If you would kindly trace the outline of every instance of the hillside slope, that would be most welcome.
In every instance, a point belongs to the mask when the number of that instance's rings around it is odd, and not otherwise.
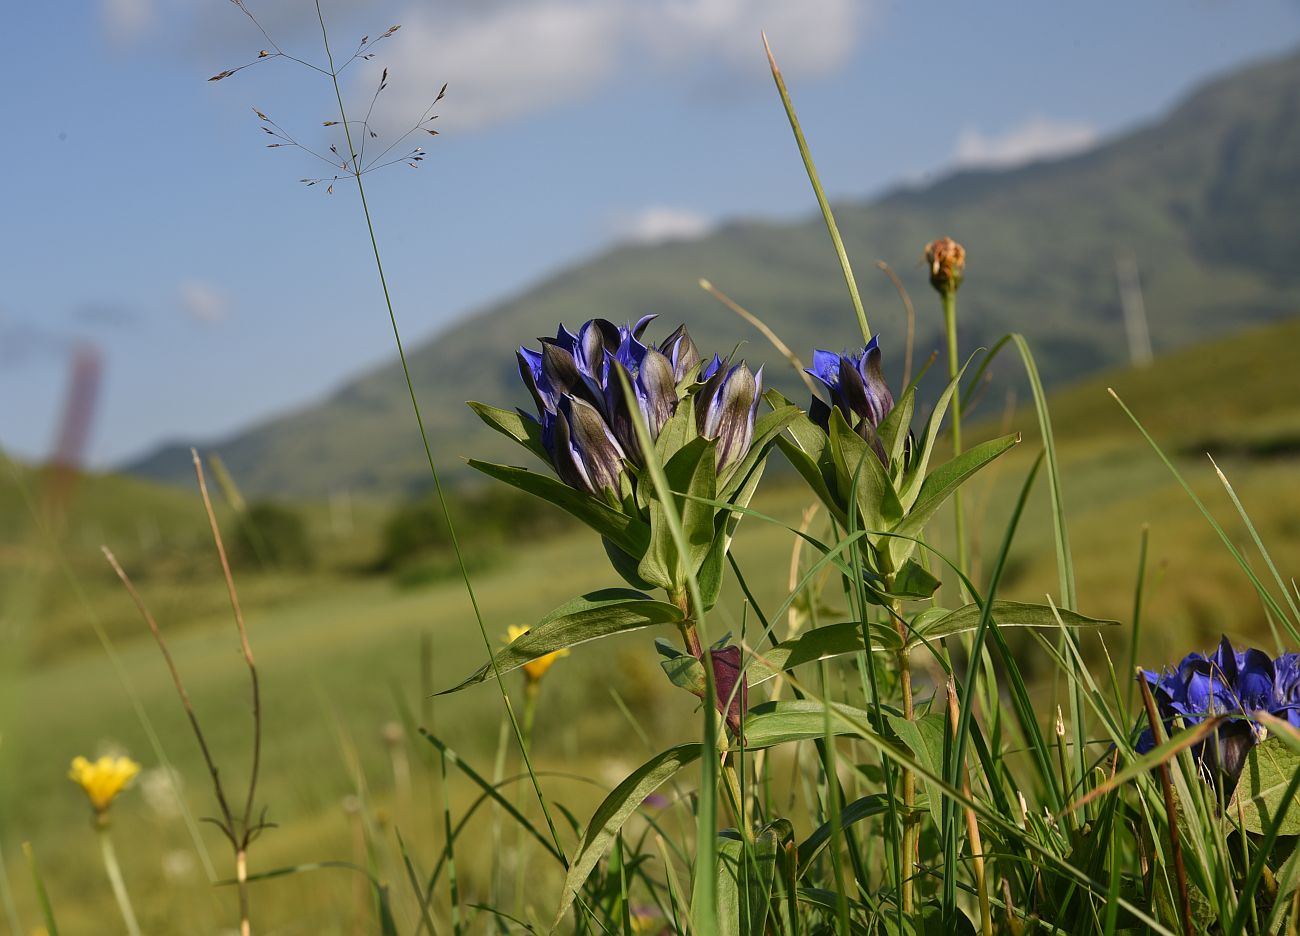
[[[899,190],[871,203],[840,203],[835,210],[874,326],[884,337],[888,372],[898,378],[904,325],[896,295],[871,262],[883,257],[902,275],[918,306],[918,356],[939,345],[939,315],[917,258],[928,239],[953,235],[969,249],[968,275],[961,297],[962,344],[972,348],[1012,329],[1024,332],[1034,345],[1046,381],[1057,384],[1123,361],[1127,352],[1114,276],[1116,253],[1132,251],[1140,261],[1151,332],[1157,350],[1300,311],[1300,267],[1292,257],[1300,197],[1300,53],[1227,76],[1203,87],[1163,119],[1080,156],[1006,171],[961,172],[921,190]],[[462,457],[518,458],[507,443],[482,428],[462,402],[468,398],[524,406],[511,349],[523,341],[597,315],[620,321],[657,311],[665,319],[656,336],[686,320],[702,348],[725,350],[744,340],[750,361],[773,357],[754,331],[699,290],[696,280],[706,276],[768,321],[798,352],[852,344],[857,330],[820,217],[797,223],[733,223],[698,241],[613,249],[466,319],[413,352],[410,363],[435,449],[448,471],[461,471]],[[428,485],[428,475],[400,371],[394,364],[353,380],[328,400],[207,446],[219,451],[243,486],[254,492],[310,497],[345,488],[399,494]],[[160,481],[187,479],[187,445],[161,449],[126,469]],[[797,389],[779,366],[771,374],[791,394]]]

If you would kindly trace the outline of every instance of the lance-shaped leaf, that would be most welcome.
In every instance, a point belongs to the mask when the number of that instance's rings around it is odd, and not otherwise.
[[[748,844],[731,828],[719,834],[717,880],[718,936],[759,936],[764,933],[771,907],[770,901],[777,868],[777,859],[785,844],[793,839],[793,828],[788,820],[779,819],[760,830],[755,836],[752,844]]]
[[[745,655],[748,685],[753,686],[773,678],[780,673],[805,663],[814,662],[863,651],[861,624],[851,621],[821,626],[767,649]],[[661,668],[674,684],[700,697],[704,694],[704,672],[702,664],[694,657],[679,650],[663,639],[656,641],[657,650],[663,658]],[[895,652],[903,646],[898,632],[888,624],[871,623],[872,652]]]
[[[902,475],[904,464],[904,457],[915,405],[915,389],[908,389],[877,428],[877,433],[888,459],[890,475],[896,478]]]
[[[788,460],[841,526],[847,526],[847,520],[834,492],[836,486],[833,465],[829,457],[825,457],[822,462],[815,461],[808,453],[795,442],[783,436],[778,438],[777,445]],[[807,417],[801,417],[805,422]]]
[[[908,559],[894,577],[892,596],[906,599],[919,600],[930,599],[941,584],[939,580],[913,559]]]
[[[823,703],[813,700],[795,700],[764,703],[754,708],[745,723],[744,734],[746,748],[755,750],[798,741],[805,741],[824,736],[828,733],[832,735],[852,734],[856,732],[855,724],[866,724],[872,720],[869,712],[841,703],[834,703],[828,713]]]
[[[888,799],[882,794],[870,794],[845,805],[840,813],[839,826],[841,830],[849,828],[853,824],[886,812],[888,808]],[[829,821],[820,826],[803,842],[798,845],[798,869],[801,876],[807,871],[813,861],[831,840],[834,829]]]
[[[716,483],[715,442],[699,437],[684,446],[663,468],[671,490],[690,497],[677,496],[675,500],[686,541],[687,554],[681,555],[667,522],[663,503],[655,493],[649,498],[650,542],[638,571],[642,578],[671,592],[684,592],[688,572],[695,573],[700,567],[713,543],[716,531],[714,525],[715,508],[708,502],[715,499]]]
[[[611,792],[595,811],[569,867],[552,931],[556,931],[580,888],[597,864],[606,854],[624,824],[648,796],[680,770],[698,760],[704,749],[702,743],[692,742],[674,747],[660,753],[635,770]],[[820,703],[805,700],[764,704],[753,710],[744,722],[745,747],[752,750],[795,741],[805,741],[825,736],[826,715]],[[848,720],[863,724],[870,719],[867,712],[845,705],[836,705],[834,710],[844,716],[831,718],[831,731],[835,734],[853,733]]]
[[[596,639],[657,624],[678,623],[684,616],[676,606],[630,589],[606,589],[575,598],[551,612],[543,620],[500,650],[494,657],[496,670],[503,675],[537,658]],[[447,694],[484,681],[494,670],[490,662],[481,667],[467,679],[440,694]]]
[[[1118,626],[1119,622],[1107,619],[1095,619],[1074,612],[1042,605],[1000,600],[994,600],[991,619],[1000,627],[1032,627],[1055,628],[1063,624],[1067,627],[1087,627]],[[926,642],[977,629],[981,616],[980,606],[972,603],[923,624],[918,623],[908,644],[914,647]]]
[[[518,467],[506,466],[470,459],[468,464],[480,472],[547,501],[571,514],[632,556],[639,557],[644,554],[649,543],[649,528],[642,520],[619,511],[593,496],[574,489],[554,478]]]
[[[542,440],[542,427],[537,421],[518,412],[503,409],[478,402],[470,401],[467,405],[490,427],[522,445],[544,462],[549,465],[551,461]]]
[[[847,423],[839,409],[833,408],[830,417],[830,451],[835,465],[837,492],[841,503],[846,504],[851,492],[856,488],[856,498],[862,526],[867,530],[882,531],[888,530],[902,518],[903,512],[892,483],[878,455]]]
[[[934,775],[940,776],[944,774],[944,759],[945,737],[949,729],[946,716],[936,711],[910,720],[890,713],[885,716],[890,726],[898,737],[912,752],[914,757]],[[929,806],[937,828],[942,828],[942,794],[934,784],[927,782]]]
[[[596,866],[609,850],[624,824],[648,796],[682,769],[698,760],[703,751],[703,744],[695,742],[679,745],[662,752],[635,770],[610,793],[592,815],[576,854],[572,858],[562,891],[560,903],[551,931],[556,931],[573,902],[578,891]]]
[[[1300,806],[1286,797],[1295,773],[1300,770],[1300,754],[1279,737],[1271,737],[1253,746],[1248,754],[1232,800],[1226,810],[1226,819],[1234,828],[1239,816],[1246,831],[1257,834],[1265,834],[1273,824],[1280,822],[1278,834],[1289,836],[1300,835]]]
[[[894,563],[899,563],[915,549],[916,543],[904,537],[919,538],[930,520],[957,488],[975,473],[1019,442],[1021,437],[1018,433],[987,441],[975,446],[941,466],[925,479],[914,502],[906,515],[892,531],[900,535],[892,538],[889,547]]]
[[[928,469],[928,465],[943,419],[956,391],[961,378],[969,364],[969,360],[949,383],[937,401],[924,430],[918,440],[913,458],[902,478],[903,482],[898,489],[898,495],[905,510],[910,511],[917,498]]]

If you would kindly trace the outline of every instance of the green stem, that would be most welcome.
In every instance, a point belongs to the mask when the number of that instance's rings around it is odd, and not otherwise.
[[[353,145],[348,121],[320,4],[317,0],[316,7],[329,68],[328,73],[332,81],[352,168],[366,222],[374,259],[406,384],[436,492],[448,528],[449,536],[494,675],[517,740],[521,747],[524,762],[554,845],[558,853],[563,856],[564,850],[554,821],[524,743],[521,729],[501,676],[494,652],[486,630],[476,593],[471,584],[466,563],[455,529],[415,392],[380,254],[362,179],[362,167],[356,149]]]
[[[526,679],[525,690],[525,701],[522,726],[523,738],[523,745],[526,751],[531,749],[531,741],[540,685],[539,680],[530,677]]]
[[[106,819],[100,816],[97,826],[103,860],[108,878],[128,932],[129,936],[140,936],[140,930],[120,869]]]
[[[902,772],[903,820],[903,853],[901,891],[901,904],[904,915],[910,915],[914,909],[914,891],[913,880],[919,830],[915,810],[916,782],[914,772],[906,767]],[[903,717],[910,721],[915,717],[913,700],[910,655],[907,645],[908,634],[904,623],[902,601],[896,598],[891,605],[892,616],[904,644],[897,654],[897,666],[903,703]],[[892,592],[893,574],[887,577]]]
[[[960,370],[959,352],[956,325],[956,290],[948,289],[941,293],[946,336],[949,380],[955,380]],[[959,567],[969,572],[969,556],[961,489],[953,493],[952,499],[954,508],[958,563]],[[961,424],[963,402],[959,386],[954,392],[954,399],[950,410],[953,457],[960,455],[963,450]]]

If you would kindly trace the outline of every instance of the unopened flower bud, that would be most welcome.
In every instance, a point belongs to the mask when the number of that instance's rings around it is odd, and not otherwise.
[[[956,292],[962,282],[966,256],[966,250],[953,239],[946,237],[929,243],[925,249],[925,258],[929,271],[931,285],[941,293]]]
[[[762,367],[755,374],[743,363],[732,366],[716,357],[701,375],[705,381],[696,398],[696,414],[699,433],[707,439],[717,439],[717,463],[720,470],[740,460],[748,451],[752,440],[758,403],[762,393]]]

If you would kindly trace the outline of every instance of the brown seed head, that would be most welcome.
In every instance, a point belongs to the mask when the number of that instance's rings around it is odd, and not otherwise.
[[[925,258],[930,274],[930,281],[933,287],[941,293],[954,292],[958,289],[963,278],[966,254],[965,248],[952,239],[946,237],[929,243],[925,249]]]

